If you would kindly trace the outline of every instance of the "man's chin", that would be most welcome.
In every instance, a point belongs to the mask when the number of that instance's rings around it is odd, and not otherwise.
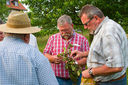
[[[69,38],[69,36],[63,36],[64,39],[68,40]]]

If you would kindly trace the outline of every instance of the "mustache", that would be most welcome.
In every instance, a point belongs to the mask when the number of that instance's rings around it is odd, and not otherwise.
[[[70,36],[72,34],[65,33],[67,34],[62,34],[62,36]]]

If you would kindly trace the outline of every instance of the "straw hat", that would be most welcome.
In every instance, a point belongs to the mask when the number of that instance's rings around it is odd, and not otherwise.
[[[41,29],[40,29],[36,27],[31,27],[30,19],[29,18],[27,14],[22,12],[16,11],[14,11],[10,13],[8,17],[7,23],[0,25],[0,31],[8,33],[24,34],[27,34],[39,32]]]

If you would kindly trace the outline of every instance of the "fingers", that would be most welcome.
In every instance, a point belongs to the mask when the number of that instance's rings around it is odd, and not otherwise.
[[[78,53],[77,50],[75,50],[71,52],[70,56],[72,57],[74,55]]]
[[[54,63],[57,64],[61,63],[62,62],[62,58],[60,58],[56,56],[54,56]]]
[[[88,71],[90,70],[88,68],[86,71],[85,69],[82,73],[82,77],[85,78],[91,78],[91,76]]]
[[[77,59],[77,58],[81,57],[81,52],[76,50],[71,52],[71,56],[75,56],[73,58],[73,59]],[[76,55],[74,55],[74,54],[75,54]]]
[[[84,56],[84,52],[78,51],[77,50],[77,54],[74,58],[74,59],[81,58]]]
[[[56,59],[54,63],[57,64],[58,64],[62,61],[60,59]]]
[[[80,57],[78,56],[80,55],[75,55],[77,56],[73,57],[74,61],[75,60]]]

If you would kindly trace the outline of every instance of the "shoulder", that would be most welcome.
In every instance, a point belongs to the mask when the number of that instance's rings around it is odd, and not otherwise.
[[[36,39],[36,37],[32,34],[30,34],[30,39]]]
[[[105,23],[104,23],[102,27],[104,30],[104,35],[112,35],[116,33],[118,33],[124,30],[121,29],[124,29],[120,26],[121,25],[116,22],[110,19]]]
[[[26,54],[32,58],[35,59],[36,58],[40,59],[42,56],[43,59],[47,58],[38,50],[40,49],[34,48],[34,47],[29,45],[27,48]]]
[[[87,40],[88,39],[84,36],[80,34],[75,32],[75,36],[83,39],[83,40]]]

